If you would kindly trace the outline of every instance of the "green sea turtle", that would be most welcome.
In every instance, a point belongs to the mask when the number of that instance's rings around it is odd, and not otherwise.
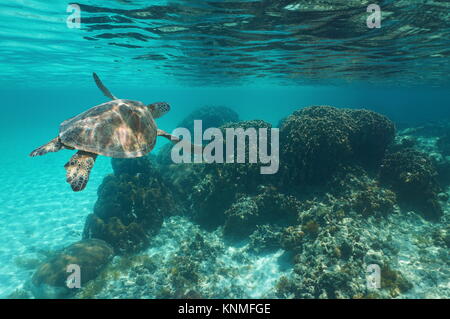
[[[154,120],[162,116],[170,110],[169,104],[162,102],[146,105],[142,102],[116,98],[103,84],[97,75],[93,73],[94,79],[98,87],[111,101],[95,106],[84,112],[61,123],[58,136],[46,144],[29,153],[33,157],[43,155],[49,152],[56,152],[63,149],[78,150],[65,165],[66,173],[66,179],[74,191],[81,191],[86,187],[90,172],[95,162],[97,155],[119,158],[132,158],[144,156],[154,148],[157,136],[162,136],[174,142],[181,141],[163,130],[158,129]]]

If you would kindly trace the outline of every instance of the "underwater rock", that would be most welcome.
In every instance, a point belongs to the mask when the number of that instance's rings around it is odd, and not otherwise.
[[[17,267],[28,270],[34,270],[41,264],[42,260],[39,258],[26,258],[21,256],[14,258],[14,262]]]
[[[343,165],[357,161],[364,165],[372,165],[378,163],[383,157],[387,148],[394,138],[395,132],[394,124],[385,117],[377,113],[366,110],[340,109],[329,106],[313,106],[298,110],[284,120],[280,130],[280,149],[282,182],[297,186],[312,183],[323,183]]]
[[[6,297],[5,299],[32,299],[33,297],[33,296],[31,292],[27,290],[22,288],[18,288]]]
[[[94,208],[94,213],[87,217],[83,234],[83,238],[96,238],[104,240],[114,248],[117,254],[121,254],[135,252],[146,247],[150,238],[158,232],[162,224],[164,217],[177,212],[180,208],[176,203],[170,188],[162,178],[152,162],[146,157],[131,159],[112,159],[114,174],[105,177],[98,190],[98,198]]]
[[[106,242],[96,239],[87,239],[75,243],[64,249],[41,265],[34,274],[31,281],[31,289],[35,298],[60,298],[69,296],[76,289],[69,289],[66,284],[67,279],[70,274],[67,270],[68,265],[77,264],[80,268],[81,287],[85,284],[96,277],[104,266],[113,258],[113,248],[109,246]]]
[[[217,128],[227,123],[232,122],[239,122],[239,115],[233,110],[227,107],[221,106],[205,106],[197,109],[192,112],[176,126],[186,128],[191,131],[191,134],[193,134],[194,126],[194,120],[202,120],[202,126],[204,131],[208,128]]]
[[[381,167],[379,178],[382,183],[391,187],[397,194],[400,205],[402,205],[407,208],[417,209],[422,213],[424,217],[434,220],[439,219],[443,212],[438,200],[437,194],[441,192],[441,188],[436,180],[437,172],[431,160],[423,153],[413,149],[406,149],[400,152],[391,153],[386,156]]]

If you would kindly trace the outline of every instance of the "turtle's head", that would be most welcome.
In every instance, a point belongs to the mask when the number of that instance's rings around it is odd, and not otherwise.
[[[170,109],[170,105],[168,103],[162,102],[159,102],[148,105],[148,106],[152,114],[153,118],[156,118],[155,119],[160,117],[167,113]]]

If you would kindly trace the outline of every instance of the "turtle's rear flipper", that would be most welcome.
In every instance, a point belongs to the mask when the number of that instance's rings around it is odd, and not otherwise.
[[[40,156],[45,154],[49,152],[56,152],[66,147],[62,144],[59,137],[57,137],[52,140],[46,144],[36,149],[30,153],[30,157]]]
[[[113,100],[115,100],[117,99],[104,85],[96,73],[94,71],[93,76],[93,77],[98,88],[102,91],[105,96]]]
[[[97,154],[82,151],[78,151],[75,155],[72,156],[68,163],[65,164],[66,174],[66,180],[71,186],[73,191],[77,192],[82,190],[86,187],[92,167],[93,167],[97,156]]]

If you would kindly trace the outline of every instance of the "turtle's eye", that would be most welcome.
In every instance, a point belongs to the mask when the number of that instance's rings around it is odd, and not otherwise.
[[[162,102],[161,104],[160,102],[158,106],[161,112],[166,113],[170,110],[170,105],[168,103]]]
[[[158,118],[162,116],[167,113],[170,109],[170,107],[168,103],[162,102],[158,102],[150,105],[149,106],[150,109],[154,118]]]

